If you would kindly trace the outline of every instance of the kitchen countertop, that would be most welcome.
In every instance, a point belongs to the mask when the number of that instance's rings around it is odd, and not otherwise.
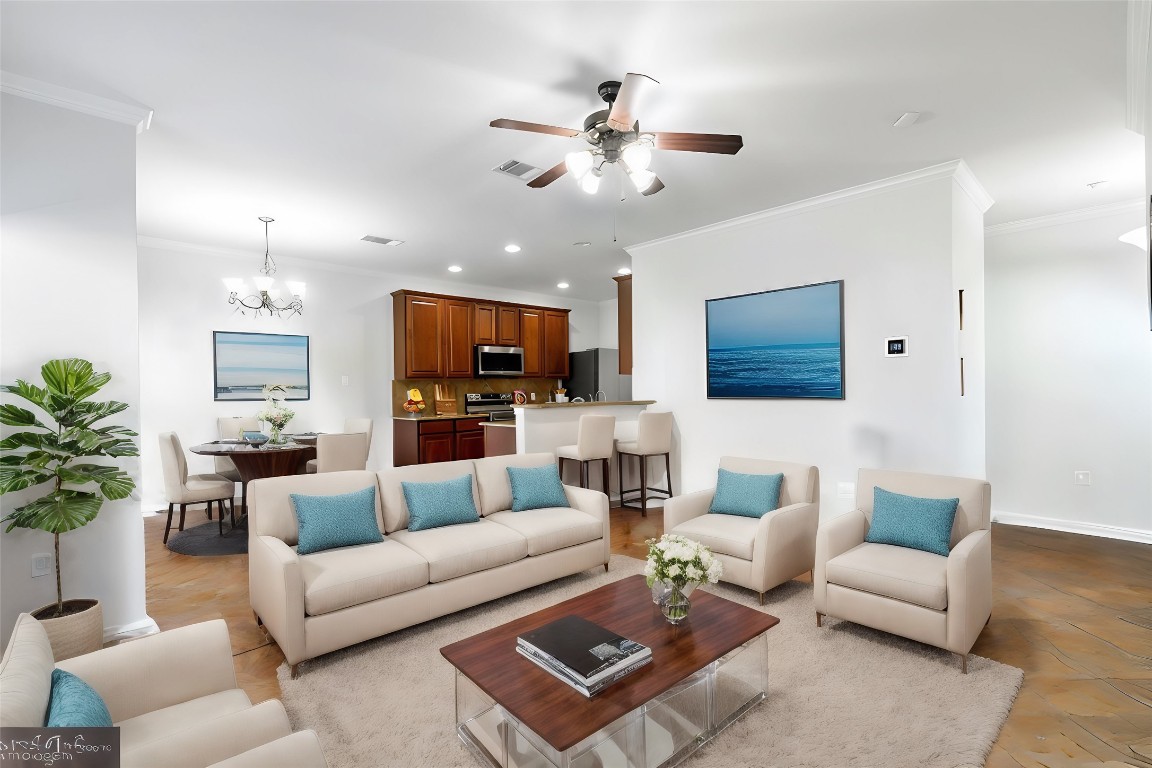
[[[496,422],[485,422],[481,424],[481,427],[495,427],[515,429],[516,425],[515,421],[500,421]]]
[[[440,420],[467,419],[471,419],[478,418],[483,419],[487,418],[487,413],[480,413],[476,414],[435,415],[433,414],[424,415],[408,414],[401,416],[393,416],[393,419],[400,420],[417,420],[421,421]]]
[[[583,402],[549,403],[542,403],[518,405],[512,405],[514,409],[522,408],[527,409],[537,409],[608,406],[635,405],[651,405],[657,401],[651,400],[644,400],[642,401],[605,401]]]

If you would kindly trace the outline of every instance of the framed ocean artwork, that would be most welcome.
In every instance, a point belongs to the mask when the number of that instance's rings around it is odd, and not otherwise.
[[[214,359],[214,401],[259,401],[264,399],[263,391],[264,385],[282,385],[287,393],[286,400],[308,400],[310,396],[309,336],[213,331]]]
[[[706,300],[707,398],[789,398],[844,399],[843,280]]]

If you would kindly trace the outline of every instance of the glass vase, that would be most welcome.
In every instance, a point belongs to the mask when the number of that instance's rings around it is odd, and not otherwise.
[[[671,583],[663,581],[657,580],[652,583],[651,589],[652,597],[652,602],[657,605],[661,604],[665,596],[672,587]],[[689,597],[692,592],[698,584],[698,582],[690,582],[679,589],[685,597]]]
[[[285,441],[281,433],[281,428],[272,424],[270,431],[271,433],[269,442],[272,444],[283,444]]]
[[[677,625],[687,618],[691,604],[687,596],[683,593],[682,588],[673,585],[661,600],[661,608],[664,615],[670,624]]]

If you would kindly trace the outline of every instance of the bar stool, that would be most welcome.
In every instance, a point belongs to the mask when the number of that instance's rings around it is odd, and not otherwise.
[[[614,442],[615,416],[602,415],[582,415],[579,420],[577,441],[576,445],[561,446],[556,449],[560,473],[562,477],[565,460],[580,462],[580,486],[588,488],[588,465],[590,461],[603,461],[602,477],[604,494],[609,494],[609,462],[613,454]]]
[[[672,438],[673,412],[663,412],[643,411],[639,415],[637,440],[633,442],[617,442],[616,449],[619,455],[618,464],[620,483],[620,508],[640,509],[643,517],[647,515],[648,492],[660,494],[666,499],[672,496],[671,487],[670,454]],[[647,457],[664,455],[668,480],[668,490],[647,487]],[[625,489],[623,480],[624,460],[627,455],[639,459],[639,470],[640,484],[638,488]],[[625,494],[639,492],[640,506],[625,504]]]

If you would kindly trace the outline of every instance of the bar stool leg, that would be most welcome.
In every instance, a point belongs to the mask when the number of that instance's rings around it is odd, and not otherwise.
[[[646,472],[647,456],[640,455],[638,458],[640,462],[640,479],[641,501],[641,506],[642,516],[646,518],[647,512],[647,487]]]
[[[602,473],[603,491],[606,496],[610,496],[609,479],[609,459],[606,458],[602,460],[603,462],[603,469]]]
[[[583,488],[588,488],[588,460],[582,460],[580,464],[580,486]]]
[[[670,453],[665,453],[664,455],[666,467],[666,472],[668,492],[668,497],[672,498],[672,482],[670,466]]]
[[[618,456],[618,467],[619,489],[620,492],[619,497],[619,503],[622,508],[625,504],[624,493],[625,488],[623,474],[623,469],[624,459],[627,454],[621,453]]]

